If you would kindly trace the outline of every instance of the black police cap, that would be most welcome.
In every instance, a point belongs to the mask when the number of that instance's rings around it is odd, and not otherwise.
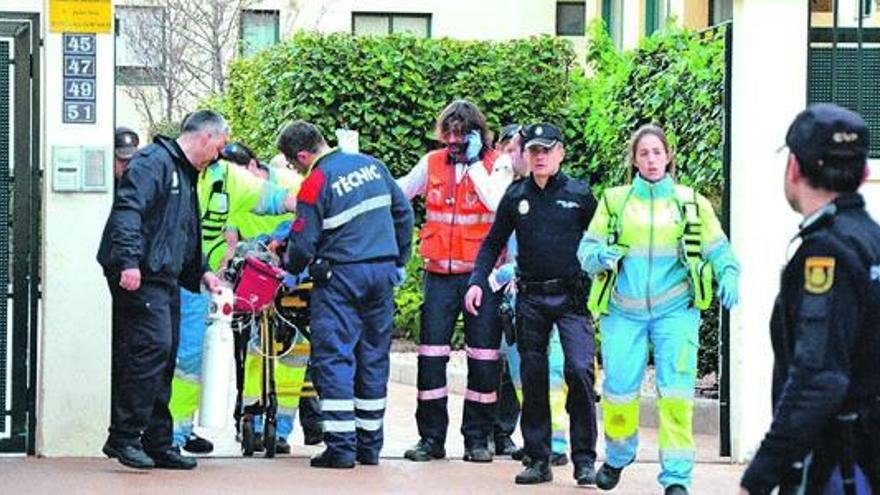
[[[534,146],[540,146],[546,148],[552,147],[558,143],[564,143],[564,138],[558,128],[548,123],[540,123],[526,126],[523,131],[523,148],[528,148]]]
[[[786,144],[794,155],[801,161],[816,166],[832,166],[838,163],[844,164],[866,162],[869,146],[869,130],[863,118],[854,112],[833,104],[820,103],[811,105],[796,117],[789,128],[786,137]]]
[[[136,132],[127,127],[121,126],[116,128],[115,132],[114,151],[117,158],[124,160],[130,159],[136,152],[139,145],[139,138]]]

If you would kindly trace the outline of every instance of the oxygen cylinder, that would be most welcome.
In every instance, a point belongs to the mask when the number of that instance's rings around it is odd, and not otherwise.
[[[234,340],[231,325],[232,321],[234,297],[231,288],[223,287],[219,294],[212,294],[208,317],[208,325],[204,335],[201,374],[202,381],[198,419],[199,426],[215,428],[225,426],[231,416],[228,410],[230,391],[231,372],[234,367]]]

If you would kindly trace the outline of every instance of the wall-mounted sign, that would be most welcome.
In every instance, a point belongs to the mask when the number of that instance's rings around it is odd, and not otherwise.
[[[92,124],[96,122],[96,38],[95,34],[74,34],[64,33],[63,38],[63,98],[62,119],[63,123],[78,124]]]
[[[88,33],[112,33],[112,25],[111,0],[49,0],[49,32]]]

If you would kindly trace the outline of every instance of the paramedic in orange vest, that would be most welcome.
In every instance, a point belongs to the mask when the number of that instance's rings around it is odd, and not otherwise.
[[[487,437],[492,433],[499,372],[500,323],[498,309],[501,297],[493,294],[484,302],[485,308],[476,316],[463,311],[463,300],[478,251],[494,220],[494,212],[513,175],[510,159],[507,155],[500,156],[491,148],[492,136],[482,112],[471,101],[457,100],[441,111],[436,127],[437,138],[446,146],[424,156],[409,174],[397,181],[409,199],[419,194],[425,197],[426,220],[420,232],[420,247],[425,270],[418,365],[418,401],[416,415],[420,441],[404,455],[414,462],[445,458],[445,443],[448,425],[446,365],[449,359],[451,341],[458,314],[463,313],[468,372],[462,428],[465,442],[464,461],[491,462],[493,453],[487,448]]]

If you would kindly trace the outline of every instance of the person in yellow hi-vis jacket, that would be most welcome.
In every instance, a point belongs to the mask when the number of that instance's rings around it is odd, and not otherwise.
[[[622,469],[634,460],[638,447],[639,392],[648,358],[649,341],[653,346],[659,414],[660,482],[667,494],[686,494],[691,483],[695,452],[692,427],[693,403],[699,341],[700,311],[711,304],[715,280],[721,303],[728,309],[737,303],[740,267],[709,201],[690,188],[676,184],[673,178],[675,166],[664,131],[654,125],[645,125],[634,133],[629,150],[632,184],[606,190],[578,251],[581,267],[593,277],[589,308],[599,320],[603,364],[605,375],[602,399],[603,420],[606,439],[606,460],[597,474],[596,485],[607,491],[618,484]]]
[[[254,176],[232,161],[238,143],[224,146],[220,156],[221,161],[217,161],[208,166],[199,176],[197,187],[201,217],[202,251],[212,272],[224,268],[234,246],[226,237],[230,219],[246,214],[259,218],[262,214],[274,218],[295,210],[295,195],[286,189]],[[212,452],[213,443],[195,434],[193,430],[193,421],[200,404],[202,348],[210,300],[209,295],[181,289],[181,325],[180,340],[169,406],[173,421],[173,444],[191,453],[202,454]]]

